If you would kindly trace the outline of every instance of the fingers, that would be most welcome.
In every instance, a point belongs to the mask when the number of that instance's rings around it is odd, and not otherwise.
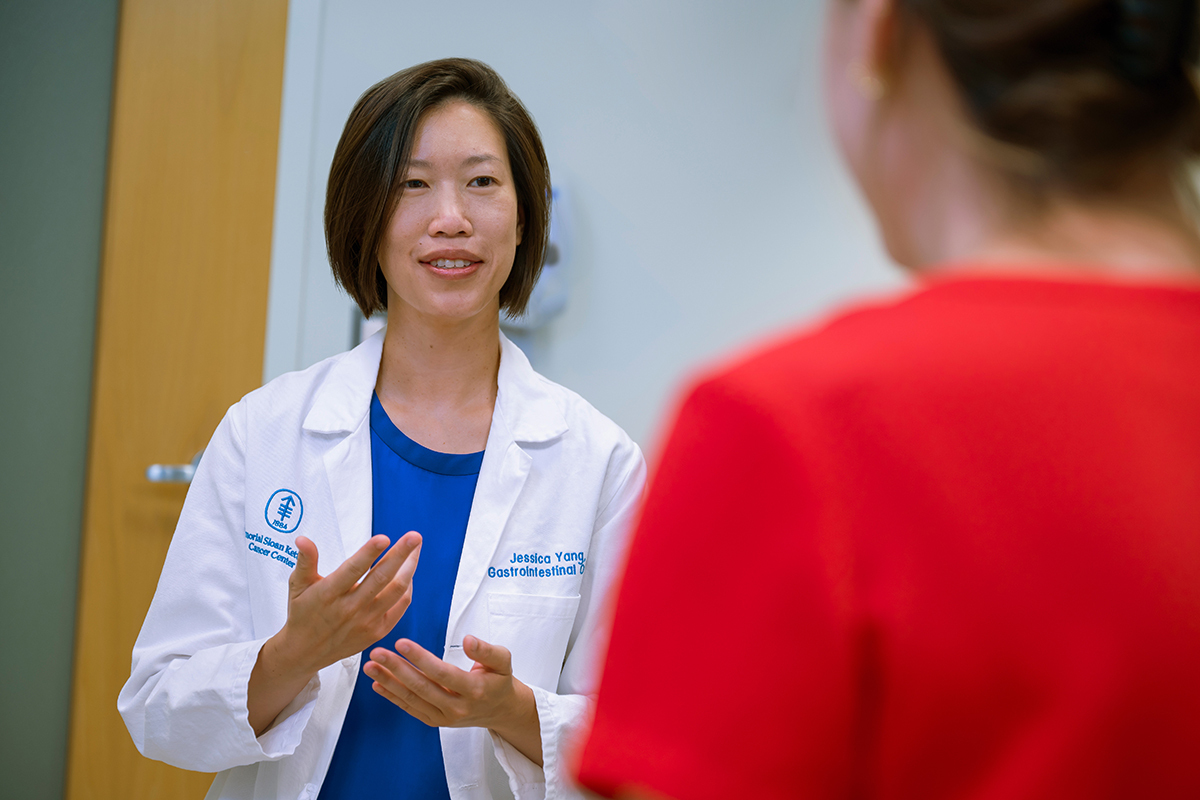
[[[401,687],[401,694],[397,694],[390,691],[380,681],[376,681],[371,684],[373,690],[400,708],[430,727],[438,727],[438,718],[437,711]]]
[[[417,670],[429,680],[452,693],[460,694],[470,690],[470,680],[467,672],[442,660],[415,642],[408,639],[401,639],[396,642],[396,652],[410,663]],[[402,679],[405,675],[405,670],[392,669]],[[392,653],[391,658],[397,661],[403,661]]]
[[[385,535],[376,535],[370,539],[326,578],[330,590],[336,594],[344,594],[350,591],[367,572],[380,554],[386,550],[390,542]]]
[[[384,627],[389,631],[393,629],[411,604],[413,595],[412,584],[402,585],[394,581],[385,592],[380,594],[376,599],[379,608],[383,608]]]
[[[318,581],[322,578],[318,573],[318,551],[316,545],[309,538],[299,535],[295,541],[298,552],[296,559],[296,564],[289,578],[289,584],[293,595],[297,594]]]
[[[408,608],[412,598],[412,582],[419,561],[421,542],[418,534],[411,532],[399,541],[392,551],[399,550],[403,547],[412,547],[406,555],[401,551],[396,557],[403,555],[404,559],[391,580],[375,597],[376,608],[383,609],[384,616],[394,625]],[[368,591],[372,588],[366,587],[364,582],[363,590]],[[415,545],[410,544],[415,540]],[[408,537],[414,537],[411,541]]]
[[[381,647],[373,650],[363,672],[375,682],[374,690],[427,724],[454,727],[470,726],[495,728],[495,723],[513,720],[521,702],[516,692],[519,682],[509,674],[498,674],[483,662],[502,667],[511,660],[507,649],[470,637],[464,648],[470,647],[476,658],[484,659],[468,672],[445,662],[410,640],[402,638],[396,642],[396,653]],[[528,708],[533,709],[533,719],[536,726],[536,704],[527,688]]]
[[[421,547],[423,540],[419,533],[411,531],[403,536],[398,544],[397,549],[407,550],[400,568],[397,573],[397,578],[402,578],[410,583],[418,564]]]
[[[493,672],[504,675],[511,675],[511,654],[508,649],[498,645],[492,645],[472,635],[464,637],[463,646],[464,652],[471,660]]]
[[[410,531],[400,538],[394,546],[376,564],[358,589],[368,597],[374,598],[391,585],[398,582],[402,585],[396,593],[397,598],[411,582],[412,576],[415,572],[422,540],[420,534]],[[385,608],[395,602],[394,596]]]
[[[407,710],[414,709],[420,711],[421,719],[433,715],[444,717],[447,709],[457,697],[456,693],[444,686],[436,676],[430,674],[385,648],[375,648],[371,654],[371,659],[364,667],[364,672],[399,700],[398,704]],[[420,650],[425,663],[436,663],[454,669],[408,640],[401,640]]]
[[[430,726],[438,726],[444,722],[444,716],[438,707],[423,699],[414,692],[390,670],[374,659],[364,665],[364,671],[373,681],[372,689],[382,696],[408,713]],[[412,667],[405,662],[405,666],[415,673]],[[404,660],[396,658],[400,663]]]

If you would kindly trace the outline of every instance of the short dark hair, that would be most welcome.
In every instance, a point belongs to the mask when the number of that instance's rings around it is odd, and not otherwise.
[[[1180,161],[1200,151],[1200,100],[1191,74],[1197,59],[1197,0],[901,0],[901,5],[928,25],[977,125],[988,137],[1030,155],[1035,181],[1052,187],[1088,191],[1119,187],[1136,161],[1147,155],[1171,155]]]
[[[453,100],[465,101],[487,113],[504,137],[523,225],[522,241],[517,247],[511,272],[499,294],[501,309],[514,316],[523,313],[541,270],[549,231],[550,205],[550,173],[540,135],[530,114],[493,69],[478,60],[454,58],[427,62],[402,70],[371,87],[360,97],[351,112],[335,152],[328,181],[324,218],[328,254],[335,278],[368,317],[387,308],[387,285],[377,258],[377,250],[403,189],[403,179],[422,117],[430,111]]]

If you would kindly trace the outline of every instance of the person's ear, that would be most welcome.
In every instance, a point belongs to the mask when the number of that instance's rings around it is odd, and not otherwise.
[[[862,5],[859,14],[859,27],[856,45],[858,57],[855,61],[853,78],[860,91],[878,100],[887,94],[898,72],[900,55],[899,50],[899,15],[898,0],[858,0]]]

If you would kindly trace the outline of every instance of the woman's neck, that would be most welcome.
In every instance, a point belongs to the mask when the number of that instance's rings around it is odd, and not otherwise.
[[[1106,279],[1153,282],[1200,282],[1200,245],[1195,236],[1157,219],[1119,212],[1107,213],[1066,208],[1052,212],[1047,224],[1035,230],[1000,236],[984,242],[966,259],[985,268],[989,265],[1012,265],[1012,269]]]
[[[376,391],[391,420],[411,439],[433,450],[452,453],[476,452],[484,448],[496,399],[500,352],[498,319],[474,319],[459,323],[436,325],[410,319],[393,308],[389,315]]]
[[[954,203],[940,203],[910,217],[919,238],[918,256],[909,266],[915,273],[926,274],[966,271],[1145,282],[1200,283],[1200,233],[1178,197],[1165,169],[1157,180],[1130,183],[1124,190],[1104,196],[1080,197],[1052,193],[1035,199],[1021,195],[1001,178],[964,168],[956,170],[960,185],[942,196],[956,198]]]

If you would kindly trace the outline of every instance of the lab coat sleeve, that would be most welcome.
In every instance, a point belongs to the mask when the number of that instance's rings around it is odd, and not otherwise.
[[[275,760],[293,753],[315,705],[320,682],[316,676],[261,737],[256,738],[248,722],[247,691],[249,677],[266,637],[255,636],[247,580],[244,530],[245,402],[233,406],[215,431],[193,478],[153,599],[133,651],[131,675],[120,693],[117,706],[140,753],[190,771],[217,771],[266,760]]]
[[[597,514],[578,611],[556,693],[532,686],[539,718],[544,767],[538,767],[497,734],[491,734],[497,758],[508,774],[516,800],[582,800],[583,796],[570,777],[568,759],[575,738],[586,724],[594,702],[606,628],[603,623],[608,604],[608,596],[620,571],[629,537],[639,509],[646,480],[646,466],[641,451],[632,441],[626,440],[623,446],[616,449],[610,459],[608,489]]]

